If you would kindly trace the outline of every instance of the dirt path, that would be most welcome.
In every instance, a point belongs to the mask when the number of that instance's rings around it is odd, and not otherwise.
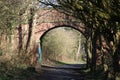
[[[41,68],[42,70],[40,74],[35,77],[28,79],[29,80],[85,80],[84,77],[84,73],[76,71],[76,70],[66,68],[64,69],[60,68],[46,67],[45,66]]]

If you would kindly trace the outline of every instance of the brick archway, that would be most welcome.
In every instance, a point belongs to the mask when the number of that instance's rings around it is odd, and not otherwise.
[[[90,35],[90,29],[86,27],[82,22],[81,24],[81,21],[71,16],[69,16],[63,13],[57,11],[53,9],[44,9],[39,12],[39,13],[36,17],[35,21],[34,22],[33,37],[37,42],[41,36],[48,30],[55,27],[62,26],[67,26],[72,27],[76,29],[77,29],[82,32],[85,37],[88,38]]]
[[[37,15],[35,17],[34,22],[33,33],[32,38],[32,42],[39,42],[39,40],[43,35],[45,32],[56,27],[63,26],[73,27],[73,28],[78,30],[82,33],[83,33],[84,36],[88,39],[91,33],[90,29],[83,24],[80,20],[75,18],[71,16],[69,16],[63,13],[56,11],[58,10],[52,9],[43,9],[39,11],[38,11]]]

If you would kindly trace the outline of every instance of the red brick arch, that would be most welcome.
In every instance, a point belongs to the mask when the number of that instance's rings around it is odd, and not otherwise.
[[[36,18],[36,21],[34,26],[33,35],[35,37],[33,37],[37,42],[39,40],[40,36],[42,36],[44,33],[45,32],[50,29],[55,27],[62,26],[67,26],[72,27],[81,31],[83,34],[84,35],[87,37],[90,35],[90,31],[89,28],[87,28],[84,24],[79,21],[81,20],[78,20],[75,18],[71,16],[69,16],[63,13],[61,13],[53,9],[44,9],[40,11]]]

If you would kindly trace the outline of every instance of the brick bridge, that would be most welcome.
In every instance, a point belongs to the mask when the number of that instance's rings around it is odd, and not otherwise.
[[[54,28],[59,26],[63,26],[63,25],[68,27],[72,27],[79,30],[86,36],[90,35],[89,34],[89,30],[88,32],[89,29],[88,28],[84,26],[85,25],[81,23],[80,20],[78,20],[72,17],[59,12],[53,9],[43,9],[39,11],[39,12],[35,17],[34,23],[33,34],[33,39],[35,39],[35,41],[38,41],[41,36],[48,30],[52,28]]]
[[[47,31],[54,28],[62,26],[69,27],[71,27],[78,30],[83,33],[84,36],[88,37],[90,34],[90,33],[89,29],[80,22],[80,20],[78,20],[73,17],[67,15],[63,13],[61,13],[53,9],[40,9],[42,10],[38,11],[37,15],[35,15],[33,27],[33,31],[31,39],[31,43],[30,46],[34,46],[32,45],[37,43],[35,42],[38,42],[42,35]],[[29,30],[27,29],[22,29],[25,30]],[[25,27],[23,28],[27,28],[29,27]],[[27,31],[23,31],[23,33],[25,32]],[[35,60],[31,61],[31,62],[35,62],[33,61]],[[24,41],[26,41],[25,39]],[[34,51],[34,48],[33,49]]]
[[[88,28],[78,20],[73,17],[67,15],[63,13],[57,11],[53,9],[40,9],[35,15],[33,23],[32,34],[31,39],[29,47],[30,45],[30,47],[28,51],[32,54],[35,53],[36,43],[37,42],[38,42],[40,38],[44,33],[52,28],[58,27],[59,26],[63,26],[63,25],[67,27],[71,27],[78,30],[82,32],[84,36],[88,37],[90,34],[90,32]],[[22,38],[23,48],[25,45],[27,40],[29,27],[28,25],[23,25],[22,28]],[[14,46],[15,42],[17,45],[19,41],[19,38],[18,31],[16,30],[12,40],[13,40],[12,42]],[[31,63],[33,63],[34,62],[33,58],[34,60],[34,56],[35,58],[34,54],[33,57],[32,55],[33,59],[30,59],[32,60]],[[15,49],[18,47],[13,46],[13,49]]]

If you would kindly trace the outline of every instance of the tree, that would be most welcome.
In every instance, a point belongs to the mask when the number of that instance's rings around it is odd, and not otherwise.
[[[117,49],[117,47],[118,41],[120,37],[115,37],[117,36],[115,35],[119,36],[118,35],[120,28],[120,9],[120,0],[85,0],[54,0],[56,1],[55,3],[50,1],[50,0],[39,1],[45,5],[49,5],[51,6],[59,11],[64,12],[64,13],[75,17],[81,20],[81,22],[85,24],[91,31],[91,36],[89,37],[91,41],[92,53],[91,51],[92,57],[90,64],[91,68],[91,69],[94,73],[97,69],[101,69],[100,68],[97,68],[101,66],[103,67],[101,68],[102,70],[103,68],[105,73],[113,71],[114,70],[112,70],[114,66],[113,65],[114,60],[113,58],[114,54]],[[106,66],[107,64],[107,68]]]
[[[1,11],[0,15],[1,19],[0,17],[0,33],[1,37],[5,35],[6,35],[6,39],[10,41],[8,42],[11,42],[11,35],[13,35],[13,31],[15,31],[16,27],[17,26],[19,38],[19,54],[20,52],[23,48],[23,35],[22,26],[23,24],[27,24],[27,23],[29,24],[28,39],[26,45],[26,51],[28,47],[30,42],[32,31],[33,24],[33,20],[34,14],[38,8],[39,4],[38,6],[37,0],[0,0],[0,6],[1,10],[0,13]]]
[[[24,54],[26,49],[26,52],[28,48],[30,43],[31,43],[32,31],[34,15],[35,14],[37,10],[39,5],[38,6],[37,0],[0,0],[0,10],[1,8],[0,13],[0,40],[1,44],[0,45],[0,49],[3,51],[1,52],[3,57],[9,56],[9,58],[4,61],[5,63],[8,59],[10,62],[11,63],[15,65],[13,66],[16,66],[21,62],[20,64],[24,63],[28,61],[30,62],[31,57],[30,51],[30,49],[28,53]],[[28,29],[28,35],[24,37],[23,29],[27,26],[26,25],[28,25],[27,28],[28,26],[29,31]],[[23,57],[24,55],[24,59],[20,59],[21,55]],[[28,63],[25,65],[30,64],[34,65],[32,64],[34,63]],[[25,44],[25,48],[24,50],[24,46]],[[26,39],[26,41],[23,40]],[[31,52],[32,53],[34,52],[31,51]],[[32,56],[34,55],[33,53],[32,55]],[[15,37],[18,36],[17,38]]]
[[[12,35],[12,32],[18,22],[16,21],[18,21],[17,10],[19,7],[19,5],[22,3],[15,1],[17,0],[11,0],[13,1],[9,0],[0,0],[0,9],[1,7],[0,14],[0,35],[6,34],[7,35]]]
[[[23,0],[22,3],[22,5],[20,7],[18,12],[19,16],[19,25],[18,29],[19,35],[19,54],[20,52],[21,51],[23,47],[23,43],[22,38],[23,40],[22,33],[22,24],[28,24],[29,28],[28,29],[28,35],[26,44],[25,49],[25,51],[26,53],[29,46],[31,39],[33,27],[33,19],[35,14],[38,9],[38,5],[39,7],[37,0]]]

